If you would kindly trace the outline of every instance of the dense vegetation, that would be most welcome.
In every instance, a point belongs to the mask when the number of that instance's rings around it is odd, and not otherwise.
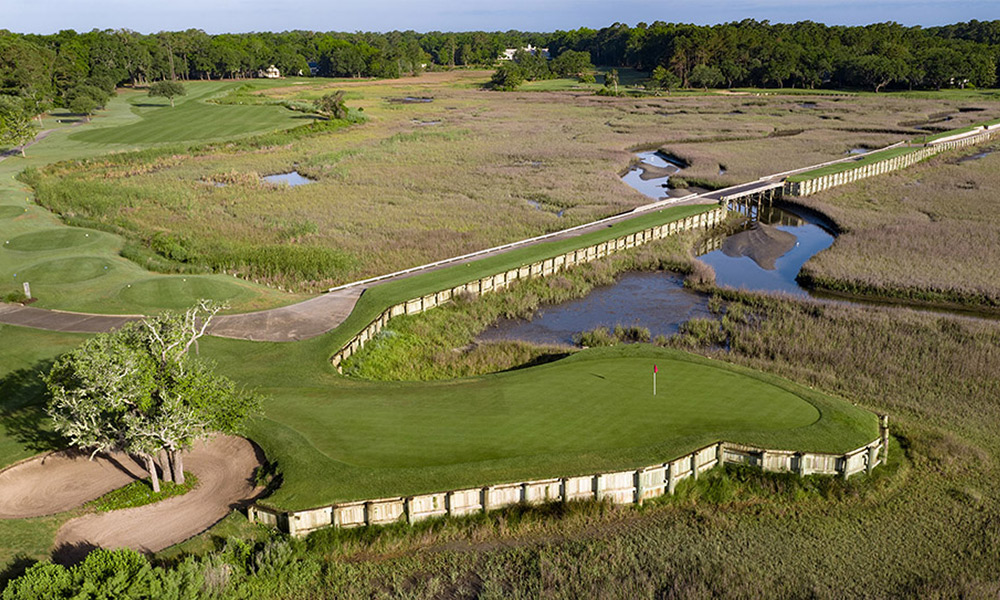
[[[504,49],[547,45],[554,59],[568,51],[585,52],[595,64],[653,71],[658,65],[674,73],[683,86],[712,87],[732,86],[861,87],[879,90],[889,87],[993,86],[996,82],[1000,21],[961,23],[944,27],[908,28],[892,23],[855,27],[830,27],[811,22],[777,24],[750,20],[708,27],[657,22],[630,27],[619,23],[597,30],[586,28],[551,33],[501,32],[416,33],[412,31],[380,33],[324,33],[307,31],[209,35],[199,30],[142,35],[128,30],[96,30],[82,34],[68,29],[52,35],[22,35],[0,30],[0,93],[29,97],[41,111],[46,105],[68,106],[95,87],[109,89],[125,83],[136,85],[163,79],[205,79],[253,77],[273,63],[285,74],[348,77],[396,77],[439,66],[493,64]]]

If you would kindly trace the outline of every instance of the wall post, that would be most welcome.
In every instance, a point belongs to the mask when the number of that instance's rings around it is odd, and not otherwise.
[[[879,415],[880,434],[882,453],[882,463],[887,465],[888,461],[889,433],[889,418],[887,414]]]

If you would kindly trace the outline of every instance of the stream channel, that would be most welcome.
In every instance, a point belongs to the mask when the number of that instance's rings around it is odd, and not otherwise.
[[[600,326],[637,325],[648,328],[652,336],[675,334],[683,322],[698,317],[713,317],[708,308],[708,296],[685,288],[682,276],[669,272],[626,272],[612,285],[594,289],[586,297],[540,308],[531,320],[503,319],[480,334],[479,341],[520,340],[541,344],[572,344],[574,335]],[[757,291],[776,292],[799,296],[810,294],[796,282],[797,274],[808,259],[832,244],[835,237],[816,217],[773,206],[752,211],[744,226],[708,239],[697,251],[699,259],[714,268],[718,285]],[[668,157],[656,152],[639,153],[640,164],[623,176],[623,181],[649,197],[658,200],[668,197],[667,180],[683,168]],[[691,190],[681,190],[685,196]]]

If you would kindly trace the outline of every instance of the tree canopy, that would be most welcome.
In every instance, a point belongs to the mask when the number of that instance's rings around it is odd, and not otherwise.
[[[321,97],[315,100],[314,105],[317,112],[330,118],[335,119],[345,119],[348,115],[348,111],[344,99],[344,92],[341,90],[336,90]]]
[[[90,452],[91,457],[100,452],[124,451],[143,458],[155,491],[159,489],[155,459],[162,454],[161,465],[164,477],[184,483],[183,452],[197,440],[214,432],[237,433],[246,419],[259,410],[260,398],[255,392],[239,389],[231,380],[213,373],[209,365],[191,355],[190,351],[204,334],[211,319],[223,306],[204,301],[182,314],[168,314],[129,323],[117,330],[95,336],[76,349],[59,358],[45,379],[51,398],[47,409],[55,430],[64,436],[71,446]]]
[[[0,148],[7,148],[20,147],[22,157],[25,153],[24,146],[35,137],[35,128],[32,122],[33,112],[22,98],[8,95],[0,95]]]
[[[186,94],[186,90],[183,84],[176,81],[168,80],[163,80],[151,84],[148,91],[149,97],[165,97],[169,99],[172,108],[174,105],[174,98],[178,96],[182,96]]]
[[[397,77],[439,67],[495,64],[505,48],[548,47],[553,61],[518,56],[523,79],[580,75],[584,59],[597,65],[651,72],[659,66],[669,69],[686,87],[700,65],[698,84],[737,86],[870,88],[996,86],[1000,44],[1000,21],[973,21],[940,27],[906,27],[892,22],[860,26],[828,26],[808,21],[786,24],[749,20],[710,26],[655,22],[551,32],[334,32],[301,31],[211,35],[196,29],[145,35],[127,30],[62,31],[48,35],[18,34],[0,30],[0,93],[34,99],[37,106],[69,107],[72,100],[84,104],[72,91],[85,84],[108,90],[123,84],[143,85],[150,81],[253,77],[273,63],[284,73],[336,77]],[[502,79],[509,80],[514,73],[507,67]]]

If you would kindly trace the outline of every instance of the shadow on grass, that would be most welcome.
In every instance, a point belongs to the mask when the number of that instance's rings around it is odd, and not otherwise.
[[[560,352],[556,353],[544,354],[537,356],[526,362],[502,371],[500,372],[508,372],[521,370],[549,363],[557,361],[571,356],[574,352]]]
[[[0,572],[0,590],[4,590],[9,582],[22,576],[26,570],[38,562],[36,559],[23,555],[18,554],[10,563],[4,565]]]
[[[49,360],[38,363],[32,367],[13,371],[0,379],[0,428],[9,436],[32,452],[42,452],[59,449],[65,446],[63,438],[48,427],[45,407],[47,392],[39,375],[51,369],[53,361]]]
[[[52,562],[58,564],[68,567],[82,562],[90,552],[99,547],[89,542],[79,542],[81,543],[62,544],[53,551],[51,557]]]

